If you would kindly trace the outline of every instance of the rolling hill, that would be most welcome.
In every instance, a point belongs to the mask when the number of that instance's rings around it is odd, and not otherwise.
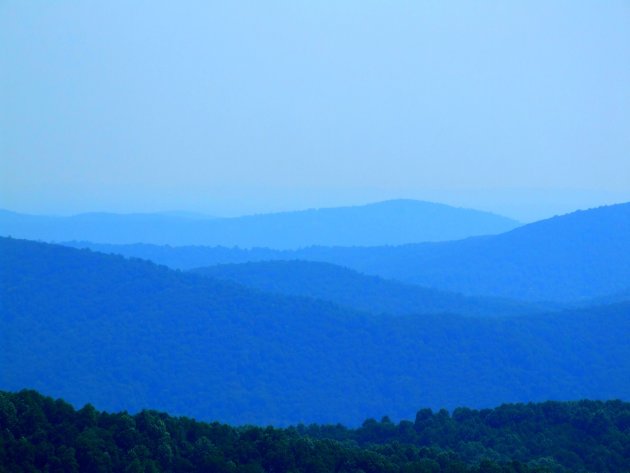
[[[558,314],[511,318],[473,318],[450,315],[401,317],[368,315],[309,298],[272,295],[227,282],[176,271],[147,262],[54,245],[4,238],[0,240],[0,344],[0,389],[34,388],[79,404],[92,401],[99,408],[117,410],[150,407],[210,420],[216,419],[233,423],[284,424],[302,422],[341,422],[354,425],[366,418],[388,414],[397,419],[412,416],[418,406],[453,408],[460,405],[487,407],[506,402],[585,398],[630,398],[630,305],[622,304]]]
[[[294,249],[315,245],[367,246],[374,245],[395,245],[414,242],[453,240],[475,235],[494,234],[512,229],[520,225],[516,221],[490,213],[413,200],[394,200],[361,206],[330,208],[256,215],[233,218],[203,218],[179,214],[137,214],[123,215],[96,213],[65,217],[43,217],[17,214],[5,211],[0,212],[0,235],[53,242],[84,240],[101,243],[127,244],[140,243],[180,245],[209,245],[238,246],[243,248],[264,247],[279,249]]]
[[[482,316],[506,316],[529,315],[550,308],[505,299],[473,297],[437,290],[361,274],[346,268],[326,263],[295,260],[283,261],[270,261],[219,265],[195,269],[194,273],[219,279],[231,281],[266,292],[296,296],[303,296],[327,301],[359,311],[397,315],[405,315],[441,313]]]

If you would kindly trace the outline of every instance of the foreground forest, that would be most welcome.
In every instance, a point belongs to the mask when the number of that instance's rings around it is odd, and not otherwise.
[[[146,410],[134,415],[125,412],[113,414],[98,411],[89,404],[77,411],[69,403],[24,390],[17,393],[0,392],[0,473],[42,472],[84,472],[314,472],[488,473],[569,472],[621,472],[630,469],[630,403],[618,401],[598,402],[590,401],[503,405],[494,409],[474,410],[459,408],[450,413],[444,410],[435,413],[428,409],[419,410],[414,421],[391,422],[388,418],[366,420],[358,429],[348,429],[340,425],[301,425],[284,429],[247,426],[237,428],[217,423],[206,423]]]

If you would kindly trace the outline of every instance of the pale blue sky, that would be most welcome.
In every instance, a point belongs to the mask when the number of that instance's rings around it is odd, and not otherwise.
[[[455,2],[383,1],[253,2],[0,0],[0,207],[36,213],[71,213],[90,210],[131,211],[184,210],[228,214],[357,203],[395,197],[420,198],[492,210],[527,220],[577,208],[630,199],[630,1]]]

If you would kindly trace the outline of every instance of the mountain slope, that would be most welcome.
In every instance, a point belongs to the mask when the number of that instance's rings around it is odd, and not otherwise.
[[[449,316],[400,317],[363,315],[312,299],[267,295],[232,284],[174,271],[145,262],[58,246],[11,239],[0,239],[0,358],[0,389],[36,388],[79,404],[92,401],[98,408],[135,410],[149,406],[179,414],[239,423],[343,422],[351,425],[385,413],[397,418],[412,416],[418,406],[453,408],[459,405],[486,407],[506,402],[577,398],[630,398],[630,308],[629,304],[543,316],[496,319]]]
[[[491,316],[510,316],[530,314],[540,311],[540,306],[502,299],[465,297],[459,294],[430,289],[373,276],[367,276],[345,268],[327,263],[292,260],[287,260],[209,266],[192,270],[196,274],[234,282],[267,292],[296,296],[304,296],[328,301],[357,310],[379,314],[406,315],[434,313],[454,313],[464,315]]]
[[[356,248],[340,247],[313,247],[295,251],[274,251],[267,249],[242,250],[230,248],[190,247],[175,248],[144,245],[117,246],[74,243],[101,251],[145,258],[182,269],[219,264],[267,260],[303,260],[327,262],[347,267],[363,273],[468,295],[487,296],[535,301],[577,302],[610,295],[626,290],[630,279],[630,203],[626,203],[577,212],[523,226],[501,235],[477,237],[458,241],[381,247]]]
[[[391,245],[414,242],[454,240],[474,235],[495,234],[515,228],[519,222],[490,213],[413,200],[395,200],[360,206],[331,208],[217,219],[191,218],[179,215],[156,214],[138,215],[86,214],[63,218],[26,216],[9,212],[0,212],[0,235],[49,241],[85,240],[104,243],[145,243],[179,245],[218,245],[248,247],[262,246],[280,249],[292,249],[314,245],[344,245],[348,246]]]

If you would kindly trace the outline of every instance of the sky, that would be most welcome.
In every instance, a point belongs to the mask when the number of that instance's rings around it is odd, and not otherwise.
[[[0,207],[20,212],[66,214],[89,211],[140,212],[177,210],[227,215],[363,203],[392,198],[416,198],[499,212],[524,221],[630,199],[630,1],[481,1],[477,2],[417,1],[157,1],[0,0]]]

